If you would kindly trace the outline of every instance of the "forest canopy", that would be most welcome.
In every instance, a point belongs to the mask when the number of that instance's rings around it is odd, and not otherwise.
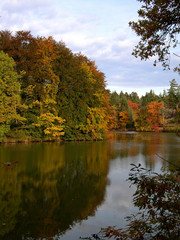
[[[95,139],[102,139],[107,129],[109,118],[108,119],[110,108],[108,98],[109,93],[105,88],[106,84],[104,74],[99,71],[95,63],[82,54],[74,54],[67,48],[63,42],[57,42],[51,37],[33,37],[29,31],[17,31],[14,35],[9,31],[0,31],[0,43],[1,59],[0,69],[1,75],[0,77],[2,92],[0,101],[2,110],[0,126],[1,132],[1,142],[4,138],[15,139],[48,140],[62,138],[70,140]],[[4,71],[4,65],[8,65],[8,71]],[[9,106],[13,100],[13,105]],[[11,89],[11,93],[7,92]]]
[[[132,129],[139,131],[152,131],[167,130],[167,123],[179,124],[180,118],[179,101],[180,103],[180,85],[174,80],[171,81],[169,90],[158,96],[152,90],[144,96],[140,98],[134,91],[130,94],[121,92],[119,94],[115,92],[111,93],[106,88],[106,82],[104,73],[99,70],[94,61],[80,53],[76,54],[66,47],[65,43],[56,41],[51,37],[33,37],[29,31],[18,31],[14,34],[9,31],[0,31],[0,121],[0,142],[7,141],[15,141],[64,140],[99,140],[105,138],[109,130],[115,129],[119,129],[123,130]]]

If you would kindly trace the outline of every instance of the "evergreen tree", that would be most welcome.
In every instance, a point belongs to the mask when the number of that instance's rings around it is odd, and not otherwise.
[[[168,95],[169,107],[173,108],[175,109],[177,104],[180,102],[180,84],[179,86],[175,79],[174,78],[171,82],[170,80],[170,89],[168,91]]]
[[[143,106],[147,106],[150,102],[154,101],[158,101],[159,100],[159,96],[155,94],[153,90],[150,90],[150,92],[146,93],[144,97],[143,95],[141,98],[141,105]]]
[[[120,97],[116,91],[115,91],[111,93],[110,98],[110,105],[113,106],[118,107],[120,103]]]
[[[129,96],[129,100],[135,103],[140,103],[140,100],[138,94],[136,92],[132,92]]]

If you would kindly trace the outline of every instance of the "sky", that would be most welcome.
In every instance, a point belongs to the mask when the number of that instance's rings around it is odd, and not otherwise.
[[[129,21],[136,21],[138,18],[137,10],[141,7],[141,3],[134,0],[47,0],[0,0],[0,30],[9,30],[13,32],[20,30],[29,30],[34,37],[39,36],[52,36],[57,41],[62,41],[75,53],[80,52],[96,62],[98,69],[104,73],[106,77],[107,89],[119,92],[121,91],[130,93],[135,91],[141,96],[152,89],[156,94],[162,93],[170,87],[170,82],[173,78],[180,84],[179,75],[171,70],[164,71],[160,63],[157,67],[153,67],[153,59],[146,61],[142,61],[131,55],[134,46],[137,45],[139,39],[129,26]],[[179,58],[172,54],[171,57],[171,65],[172,69],[179,64]],[[180,48],[172,51],[180,56]]]

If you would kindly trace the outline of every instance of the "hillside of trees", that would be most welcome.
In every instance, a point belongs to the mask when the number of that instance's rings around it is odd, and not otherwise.
[[[134,92],[130,94],[121,92],[120,94],[115,92],[111,93],[106,88],[105,74],[97,69],[96,63],[80,53],[75,54],[62,42],[57,42],[51,37],[33,37],[29,31],[17,31],[14,35],[8,31],[0,31],[0,142],[15,141],[64,140],[96,140],[103,139],[106,135],[107,131],[113,129],[134,129],[138,131],[158,131],[161,126],[165,131],[168,124],[178,125],[180,121],[180,87],[175,80],[171,80],[169,90],[158,96],[151,91],[141,98]]]

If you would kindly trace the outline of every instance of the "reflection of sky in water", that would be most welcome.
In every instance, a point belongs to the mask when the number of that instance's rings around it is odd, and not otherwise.
[[[132,196],[135,190],[135,187],[130,187],[130,183],[127,180],[131,168],[130,163],[132,164],[132,158],[128,157],[125,161],[119,158],[110,161],[110,166],[109,173],[107,177],[109,181],[109,183],[106,188],[106,194],[105,199],[102,205],[98,209],[95,214],[95,216],[90,216],[87,220],[83,220],[82,222],[75,225],[73,229],[66,234],[64,238],[63,237],[60,239],[68,239],[70,240],[77,239],[81,236],[89,236],[93,233],[99,232],[102,227],[106,227],[110,225],[123,226],[125,226],[126,222],[125,217],[132,214],[136,210],[132,203]],[[141,161],[133,161],[137,163],[141,162],[142,156],[138,156],[137,159]]]
[[[121,226],[125,225],[126,221],[125,222],[124,217],[131,214],[135,209],[131,201],[131,197],[134,191],[134,187],[129,188],[130,184],[126,180],[128,177],[129,171],[131,167],[128,159],[126,163],[122,162],[118,157],[117,159],[110,161],[110,168],[108,176],[109,183],[106,188],[106,194],[105,199],[102,205],[98,209],[95,214],[95,216],[91,216],[86,220],[84,220],[80,223],[76,224],[74,228],[66,234],[64,238],[60,239],[68,239],[70,240],[77,239],[81,236],[89,236],[93,233],[97,233],[102,227],[106,227],[110,225],[117,225]]]
[[[172,148],[177,159],[177,154],[180,149],[178,142],[179,138],[174,141],[174,135],[170,135],[164,138],[159,135],[154,134],[153,137],[149,134],[142,135],[138,140],[134,141],[134,137],[128,142],[126,138],[111,140],[109,143],[111,150],[116,152],[116,157],[110,161],[109,172],[107,177],[109,182],[106,187],[106,192],[105,199],[103,203],[97,210],[94,216],[89,216],[88,219],[76,224],[73,229],[67,232],[64,237],[60,238],[63,240],[73,240],[77,239],[81,236],[86,237],[91,236],[92,233],[98,233],[102,227],[106,227],[110,225],[123,227],[126,223],[125,217],[130,215],[137,210],[132,203],[132,196],[135,190],[135,186],[130,186],[130,182],[127,181],[131,167],[131,163],[137,164],[141,163],[142,167],[150,168],[154,171],[159,172],[162,166],[162,163],[165,164],[156,154],[165,155],[168,159],[170,155],[170,149]],[[123,134],[127,136],[129,134]],[[138,137],[140,136],[138,133]]]

